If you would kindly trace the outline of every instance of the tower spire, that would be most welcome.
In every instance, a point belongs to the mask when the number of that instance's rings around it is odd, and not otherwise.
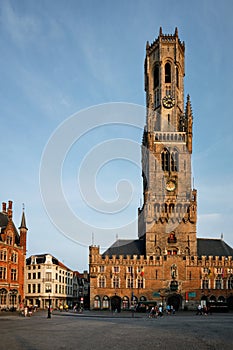
[[[26,220],[24,211],[25,207],[23,202],[23,209],[21,221],[21,224],[19,228],[21,231],[21,229],[25,229],[28,230],[26,224]]]
[[[19,228],[20,232],[20,244],[23,248],[25,255],[26,253],[26,245],[27,233],[28,229],[26,225],[26,221],[24,209],[24,203],[23,205],[23,209],[22,213],[21,224]]]

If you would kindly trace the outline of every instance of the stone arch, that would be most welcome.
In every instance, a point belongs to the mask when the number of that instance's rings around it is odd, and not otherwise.
[[[227,298],[227,302],[229,309],[233,310],[233,295],[232,295]]]
[[[112,297],[111,300],[111,307],[112,311],[116,311],[116,309],[118,313],[119,312],[121,311],[121,298],[118,296],[116,295]]]
[[[182,298],[180,294],[177,294],[175,293],[168,296],[167,300],[167,304],[171,306],[171,304],[176,311],[177,311],[181,308],[182,302]]]

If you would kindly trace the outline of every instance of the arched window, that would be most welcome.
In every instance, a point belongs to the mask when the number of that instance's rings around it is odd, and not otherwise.
[[[165,83],[171,83],[171,67],[170,63],[166,63],[165,66]]]
[[[4,304],[4,307],[7,303],[7,290],[5,288],[1,288],[3,289],[0,289],[0,305],[3,306]]]
[[[179,169],[179,155],[177,151],[176,150],[172,152],[171,157],[171,171],[173,171],[177,172]]]
[[[170,155],[168,150],[166,149],[164,149],[162,153],[162,170],[165,171],[169,171],[170,165]]]
[[[216,297],[213,295],[211,295],[209,301],[212,302],[216,302]]]
[[[177,150],[172,151],[170,155],[170,152],[166,149],[165,148],[162,152],[161,156],[162,166],[162,170],[165,171],[169,171],[178,172],[179,170],[179,154]]]
[[[159,66],[157,65],[155,65],[154,70],[154,88],[158,87],[159,85]]]
[[[97,294],[94,298],[94,308],[99,309],[101,306],[100,298]]]
[[[177,66],[176,68],[176,85],[178,89],[179,87],[179,71]]]
[[[218,302],[225,302],[225,300],[224,296],[219,296],[218,298]]]
[[[169,205],[169,213],[174,213],[175,211],[175,207],[174,203],[173,203]]]
[[[103,309],[109,309],[110,305],[109,297],[105,295],[103,298]]]
[[[124,296],[122,300],[122,308],[125,310],[129,309],[129,298],[126,296]]]

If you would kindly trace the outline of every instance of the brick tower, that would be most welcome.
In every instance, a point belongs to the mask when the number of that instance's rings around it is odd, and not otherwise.
[[[145,64],[145,86],[147,109],[146,124],[143,137],[142,148],[142,169],[144,205],[139,209],[138,230],[139,238],[145,240],[146,255],[197,255],[196,223],[197,219],[197,192],[192,187],[191,159],[192,153],[192,129],[193,119],[190,98],[184,103],[185,50],[185,45],[179,40],[177,28],[174,35],[163,35],[161,27],[159,36],[151,45],[147,42]]]

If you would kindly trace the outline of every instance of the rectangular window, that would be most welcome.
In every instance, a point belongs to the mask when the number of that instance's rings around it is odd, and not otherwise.
[[[127,288],[134,288],[134,281],[133,277],[129,276],[127,278],[126,284]]]
[[[215,289],[222,289],[222,279],[216,279],[215,282]]]
[[[103,265],[99,266],[99,271],[100,273],[104,273],[105,271],[105,266],[101,266]]]
[[[11,279],[12,281],[16,281],[17,279],[17,270],[15,269],[11,269]]]
[[[42,273],[38,272],[38,277],[36,278],[40,279],[41,278],[41,274]]]
[[[33,273],[33,279],[36,279],[36,273]]]
[[[8,245],[12,245],[13,240],[12,236],[7,236],[7,240],[6,241]]]
[[[14,263],[17,263],[17,253],[13,252],[11,257],[11,261]]]
[[[202,289],[209,289],[209,280],[207,279],[203,280],[202,281]]]
[[[46,272],[46,281],[52,281],[52,272]]]
[[[113,281],[113,288],[120,288],[120,281],[118,276],[114,276]]]
[[[100,276],[99,279],[99,288],[105,288],[105,277],[104,276]]]
[[[233,289],[233,278],[232,277],[228,279],[228,284],[227,282],[228,289]]]
[[[6,268],[4,267],[0,267],[0,279],[6,280],[4,279],[6,279]]]
[[[115,273],[119,273],[120,271],[120,270],[119,266],[114,266],[113,269],[114,274]]]
[[[7,250],[3,249],[5,250],[1,250],[0,253],[0,260],[2,261],[6,261],[7,259]]]
[[[131,274],[133,274],[133,266],[128,266],[127,268],[127,272]]]
[[[31,279],[31,273],[28,273],[28,279]]]
[[[28,284],[28,293],[31,293],[31,284]]]
[[[37,286],[37,293],[40,293],[41,291],[41,285],[39,283]]]
[[[137,288],[144,288],[144,283],[142,282],[144,282],[143,278],[138,278],[137,281]]]
[[[35,293],[36,293],[36,284],[33,284],[32,287],[32,292]]]
[[[16,300],[17,296],[14,294],[10,294],[9,297],[9,301],[10,305],[14,306],[16,304]]]

